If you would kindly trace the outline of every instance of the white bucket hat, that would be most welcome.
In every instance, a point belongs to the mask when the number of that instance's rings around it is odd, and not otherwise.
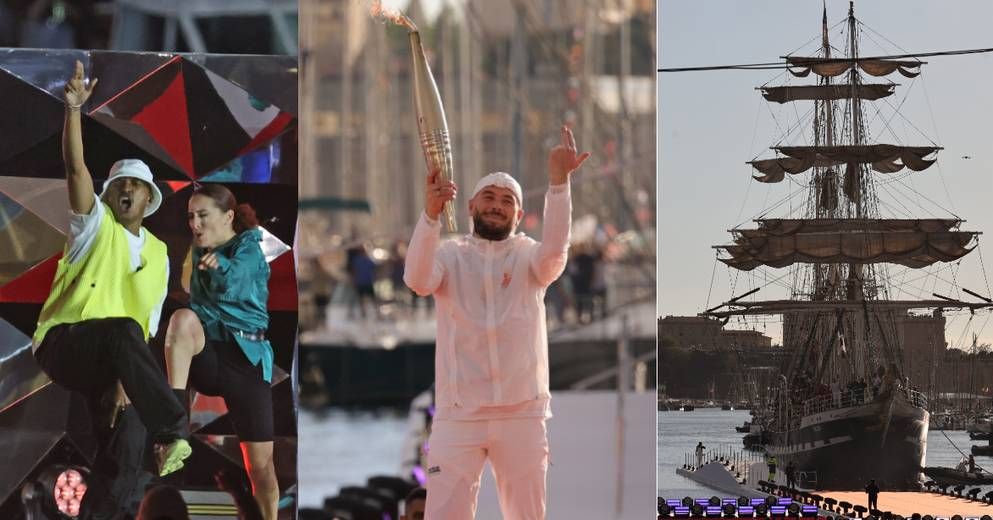
[[[523,207],[523,200],[522,189],[519,183],[510,175],[504,172],[495,172],[487,175],[480,179],[476,184],[471,198],[476,196],[480,191],[489,186],[494,186],[511,190],[517,199],[519,205]]]
[[[109,177],[103,184],[103,190],[100,195],[101,200],[108,188],[113,181],[120,178],[128,177],[138,179],[144,181],[149,187],[152,193],[152,198],[145,210],[144,217],[147,217],[154,213],[160,206],[163,198],[161,192],[154,182],[152,173],[148,166],[142,161],[137,159],[122,159],[114,163],[111,167]]]

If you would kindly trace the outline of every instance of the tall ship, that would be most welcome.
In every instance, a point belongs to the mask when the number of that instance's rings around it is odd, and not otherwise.
[[[869,135],[869,120],[880,116],[872,102],[894,95],[899,85],[886,78],[895,74],[914,79],[925,63],[907,56],[860,56],[860,35],[865,32],[850,3],[847,19],[837,24],[844,41],[831,43],[825,6],[819,50],[806,56],[784,56],[787,71],[805,85],[765,86],[757,88],[769,103],[796,104],[798,115],[809,109],[811,123],[790,129],[801,145],[785,145],[786,137],[771,147],[776,157],[750,160],[756,182],[769,183],[791,182],[801,186],[805,200],[786,218],[756,218],[753,223],[731,229],[732,243],[716,246],[719,260],[736,270],[749,271],[762,267],[780,270],[789,295],[782,299],[760,299],[755,288],[701,314],[726,320],[738,316],[782,316],[783,346],[791,351],[764,410],[754,412],[766,433],[766,449],[782,468],[792,461],[805,488],[860,491],[873,478],[884,490],[919,489],[925,462],[929,417],[928,400],[906,374],[898,322],[912,310],[986,310],[991,303],[978,293],[976,302],[936,294],[928,299],[904,299],[888,270],[902,266],[915,270],[962,258],[978,245],[979,232],[962,230],[964,221],[953,215],[943,218],[915,218],[910,208],[881,203],[880,193],[896,176],[921,172],[935,164],[941,146],[886,143],[892,132]]]

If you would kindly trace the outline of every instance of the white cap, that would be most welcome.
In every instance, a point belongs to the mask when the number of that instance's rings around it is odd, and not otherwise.
[[[103,182],[103,190],[100,195],[101,199],[112,182],[117,179],[127,177],[138,179],[144,181],[149,187],[152,193],[152,198],[144,213],[144,218],[152,214],[160,207],[162,200],[162,194],[158,187],[155,185],[152,173],[148,166],[143,161],[136,159],[122,159],[114,163],[110,170],[109,178]]]
[[[494,186],[511,190],[517,199],[519,205],[523,206],[523,200],[522,189],[519,183],[510,175],[504,172],[495,172],[487,175],[480,179],[475,186],[472,196],[470,198],[474,197],[485,188],[489,186]]]

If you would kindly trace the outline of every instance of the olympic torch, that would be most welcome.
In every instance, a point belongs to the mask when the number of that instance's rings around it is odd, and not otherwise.
[[[418,130],[421,147],[423,151],[428,171],[439,169],[441,180],[452,181],[454,172],[450,138],[443,105],[435,82],[422,48],[419,32],[413,29],[409,34],[412,59],[412,78]],[[443,212],[449,232],[457,232],[457,227],[452,200],[445,203]]]

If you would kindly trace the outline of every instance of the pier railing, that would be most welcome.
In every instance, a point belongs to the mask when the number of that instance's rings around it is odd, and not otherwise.
[[[726,467],[729,473],[733,475],[740,484],[756,483],[759,478],[765,478],[765,475],[754,476],[750,474],[752,466],[756,463],[761,463],[765,460],[762,454],[740,450],[730,445],[722,445],[706,448],[703,456],[699,460],[695,452],[685,453],[682,468],[694,472],[704,465],[714,462],[720,463]]]

